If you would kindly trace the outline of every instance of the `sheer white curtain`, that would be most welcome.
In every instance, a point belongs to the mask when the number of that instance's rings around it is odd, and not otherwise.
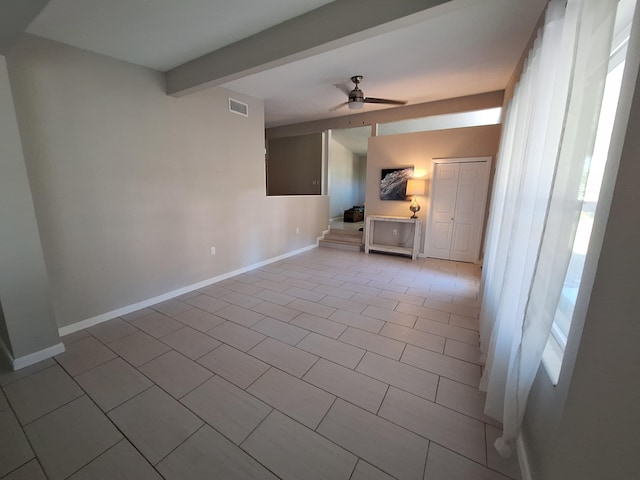
[[[581,204],[577,199],[584,167],[592,149],[609,57],[617,0],[568,0],[554,0],[549,4],[544,25],[539,32],[508,110],[495,180],[486,242],[480,322],[481,346],[486,366],[480,387],[488,392],[485,413],[503,422],[504,434],[495,444],[500,454],[509,455],[520,428],[529,392],[539,366],[554,316],[567,268]]]

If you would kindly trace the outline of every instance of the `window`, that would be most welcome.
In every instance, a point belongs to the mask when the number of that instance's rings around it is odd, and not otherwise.
[[[550,336],[543,355],[543,362],[553,383],[557,383],[571,325],[584,269],[586,256],[589,246],[594,218],[607,161],[607,156],[617,108],[628,45],[631,22],[631,15],[625,18],[625,5],[623,1],[618,11],[618,18],[616,22],[616,30],[620,30],[613,42],[608,71],[592,157],[586,159],[578,199],[582,204],[571,255],[560,298],[553,322]]]
[[[378,125],[377,136],[427,131],[489,125],[495,125],[500,123],[502,108],[497,107],[487,109],[456,113],[436,115],[387,123],[382,123]]]

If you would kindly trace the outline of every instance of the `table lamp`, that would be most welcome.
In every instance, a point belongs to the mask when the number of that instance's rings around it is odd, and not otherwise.
[[[409,208],[413,213],[413,214],[410,218],[414,219],[418,218],[416,214],[421,208],[417,202],[417,195],[424,195],[425,185],[425,181],[422,179],[408,179],[406,189],[406,196],[413,196],[412,202]]]

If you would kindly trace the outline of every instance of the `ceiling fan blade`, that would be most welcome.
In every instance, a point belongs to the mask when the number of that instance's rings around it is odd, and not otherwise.
[[[332,85],[338,89],[346,95],[348,96],[351,89],[346,85],[341,83],[336,83]]]
[[[329,109],[329,112],[333,112],[338,110],[343,107],[348,105],[349,102],[344,102],[340,104]]]
[[[364,100],[365,103],[387,104],[396,105],[404,105],[408,102],[406,101],[401,101],[397,100],[385,99],[370,97],[366,97]]]

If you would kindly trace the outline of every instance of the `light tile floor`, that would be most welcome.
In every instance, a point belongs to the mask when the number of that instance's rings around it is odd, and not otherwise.
[[[516,459],[504,460],[490,446],[500,433],[500,424],[483,415],[484,394],[477,390],[480,374],[477,322],[479,268],[471,264],[320,249],[316,249],[64,337],[64,354],[17,372],[0,371],[0,476],[3,480],[34,479],[276,479],[330,479],[501,480],[521,478]]]

